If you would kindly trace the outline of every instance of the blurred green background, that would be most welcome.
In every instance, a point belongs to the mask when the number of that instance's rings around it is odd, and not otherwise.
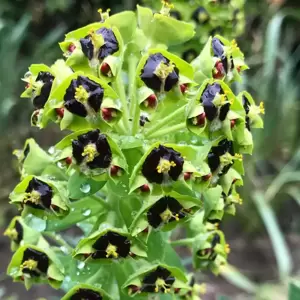
[[[231,246],[230,265],[218,278],[208,274],[199,274],[199,278],[207,283],[207,293],[202,299],[250,299],[273,300],[288,299],[288,293],[295,300],[300,298],[294,285],[288,285],[292,280],[297,285],[297,280],[300,275],[300,138],[300,30],[300,0],[287,1],[281,0],[247,0],[245,8],[246,22],[245,33],[237,39],[251,69],[245,73],[243,84],[235,85],[235,91],[246,89],[251,92],[257,101],[264,101],[266,106],[265,129],[255,132],[255,149],[253,157],[247,157],[245,185],[241,191],[244,201],[235,217],[228,217],[221,225]],[[0,151],[0,162],[2,169],[0,179],[0,299],[58,299],[59,295],[46,287],[36,287],[27,294],[21,284],[12,284],[4,273],[11,256],[8,239],[2,236],[3,230],[11,218],[17,212],[8,202],[8,195],[18,180],[15,160],[12,155],[13,149],[22,147],[26,138],[33,136],[46,148],[59,139],[59,132],[51,126],[42,132],[30,126],[30,102],[19,97],[24,87],[20,79],[31,63],[51,63],[61,55],[57,42],[62,40],[65,32],[99,19],[97,9],[110,7],[114,13],[124,9],[133,9],[137,1],[123,0],[106,1],[95,0],[0,0],[0,7]],[[188,256],[185,264],[190,265]]]

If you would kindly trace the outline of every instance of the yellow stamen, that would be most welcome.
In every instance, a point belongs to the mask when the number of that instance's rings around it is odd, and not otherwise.
[[[201,295],[202,295],[206,294],[207,290],[206,284],[204,283],[202,283],[202,284],[198,286],[198,290]]]
[[[95,145],[93,144],[88,144],[88,145],[84,147],[84,151],[82,152],[82,156],[86,156],[86,162],[90,162],[94,160],[95,157],[99,155],[98,151],[97,150]]]
[[[158,173],[166,173],[172,168],[170,167],[175,167],[176,165],[177,164],[173,161],[169,161],[165,159],[161,159],[158,166],[157,165],[157,169],[156,167]]]
[[[114,258],[118,258],[119,254],[117,252],[117,248],[116,246],[109,243],[108,247],[106,249],[106,253],[107,253],[106,257],[108,258],[112,256]]]
[[[95,30],[93,29],[91,29],[88,34],[89,34],[90,37],[95,48],[98,49],[102,46],[104,45],[104,40],[102,35],[101,34],[97,34]]]
[[[231,245],[227,244],[225,246],[225,251],[228,255],[229,254],[231,249],[230,250],[230,246]]]
[[[76,88],[75,97],[76,100],[80,102],[86,102],[88,100],[89,96],[89,94],[81,84],[80,86]]]
[[[170,286],[167,284],[166,283],[163,279],[159,278],[158,278],[155,283],[155,292],[159,292],[162,287],[164,291],[164,293],[166,293],[170,292]]]
[[[174,69],[174,65],[172,63],[168,64],[164,63],[165,62],[160,62],[160,63],[157,67],[154,73],[156,75],[162,80],[164,80],[168,77],[170,73],[172,73]]]
[[[9,228],[4,232],[4,236],[6,236],[13,240],[16,240],[18,237],[18,233],[15,228]]]
[[[25,192],[24,203],[30,202],[35,204],[39,204],[40,202],[40,198],[41,196],[39,192],[34,190],[32,192],[26,193]]]
[[[259,106],[260,112],[261,114],[265,114],[265,112],[264,103],[262,102],[261,101]]]
[[[242,161],[243,159],[243,155],[241,154],[236,153],[234,156],[236,159]]]
[[[167,1],[163,1],[165,0],[161,1],[162,5],[162,7],[160,11],[160,14],[167,16],[170,16],[170,10],[174,8],[174,5],[170,3]]]
[[[109,18],[109,14],[111,10],[112,9],[107,9],[104,13],[102,9],[101,9],[102,8],[98,9],[98,14],[99,12],[101,21],[104,21]]]
[[[205,12],[201,11],[203,12],[199,12],[198,15],[198,20],[201,22],[206,22],[204,21],[208,20],[208,16]]]
[[[171,210],[168,207],[165,211],[160,214],[160,216],[163,221],[164,223],[165,221],[165,223],[169,221],[172,217],[175,218],[176,222],[177,221],[181,220],[179,218],[179,214],[175,214],[175,216]]]
[[[21,265],[21,269],[27,268],[26,269],[32,270],[36,269],[38,264],[37,261],[33,260],[34,259],[30,259],[28,260],[22,263],[24,264]]]

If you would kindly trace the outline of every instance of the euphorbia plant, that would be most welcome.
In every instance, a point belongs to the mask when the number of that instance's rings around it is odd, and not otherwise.
[[[66,60],[60,59],[50,67],[40,64],[31,66],[25,76],[26,88],[22,96],[30,98],[33,102],[32,125],[43,128],[53,121],[62,129],[73,131],[46,152],[32,139],[27,140],[23,149],[15,151],[20,164],[21,181],[10,195],[11,202],[20,208],[22,214],[12,220],[5,233],[11,240],[14,255],[7,271],[15,281],[23,281],[27,288],[36,283],[48,283],[55,288],[62,288],[66,293],[63,299],[146,299],[148,294],[161,293],[160,299],[200,299],[203,288],[183,267],[175,250],[176,245],[187,245],[192,251],[195,270],[208,269],[217,274],[226,262],[229,250],[224,234],[217,225],[226,213],[235,214],[235,205],[242,203],[236,188],[242,184],[243,166],[243,154],[251,154],[253,145],[251,130],[262,127],[263,104],[257,106],[246,91],[236,96],[230,88],[231,83],[240,80],[240,71],[247,69],[243,56],[235,42],[230,42],[220,36],[210,37],[202,52],[190,64],[168,51],[168,47],[181,44],[194,37],[193,25],[169,17],[170,5],[164,1],[161,13],[152,14],[150,9],[138,6],[136,13],[127,11],[111,16],[100,11],[101,20],[69,33],[60,45]],[[76,227],[80,229],[80,234],[71,239],[68,233],[62,231]],[[183,229],[187,237],[174,240],[172,232]]]

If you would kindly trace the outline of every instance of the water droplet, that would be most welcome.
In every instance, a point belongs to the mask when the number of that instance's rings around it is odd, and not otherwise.
[[[85,264],[86,263],[82,261],[78,263],[77,268],[81,270],[82,269],[84,268]]]
[[[80,190],[84,193],[89,193],[91,189],[91,186],[87,183],[83,183],[82,185],[81,183]]]
[[[191,140],[192,145],[193,144],[196,144],[198,142],[198,138],[195,136],[193,136]]]
[[[71,277],[69,276],[65,276],[65,280],[66,282],[70,282],[71,281]]]
[[[54,146],[51,146],[48,150],[49,155],[50,154],[54,154],[55,150]]]
[[[83,216],[89,216],[91,213],[91,209],[88,209],[83,212]]]
[[[64,165],[60,162],[58,162],[57,165],[60,169],[63,169],[64,167]]]
[[[61,250],[64,254],[68,254],[68,250],[65,246],[61,246],[60,248]]]
[[[76,275],[79,276],[80,274],[80,272],[77,272]]]
[[[75,208],[71,208],[71,212],[74,212],[75,210]]]

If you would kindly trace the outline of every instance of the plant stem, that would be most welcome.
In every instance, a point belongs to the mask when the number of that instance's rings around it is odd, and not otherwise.
[[[130,126],[129,121],[129,113],[128,106],[124,84],[122,81],[121,74],[121,70],[119,70],[118,74],[116,77],[116,82],[115,80],[116,88],[116,89],[120,98],[123,110],[123,116],[122,120],[126,131],[129,130]]]
[[[179,117],[183,115],[181,114],[184,114],[186,107],[186,105],[185,105],[175,110],[175,111],[159,121],[145,133],[145,137],[147,137],[151,135],[151,134],[155,132],[162,127],[166,126],[169,123]]]
[[[185,123],[180,123],[172,126],[170,127],[164,128],[148,136],[149,139],[155,138],[166,135],[167,134],[173,133],[182,129],[185,129],[186,127],[186,123],[184,122]]]
[[[50,238],[60,245],[61,246],[65,247],[70,253],[71,251],[72,253],[73,249],[63,238],[60,234],[49,232],[43,232],[43,236],[44,235]]]
[[[129,113],[132,118],[132,135],[134,136],[138,131],[139,127],[140,115],[140,111],[137,97],[136,96],[136,69],[138,61],[137,57],[133,54],[129,59],[129,93],[130,105],[130,109]]]

